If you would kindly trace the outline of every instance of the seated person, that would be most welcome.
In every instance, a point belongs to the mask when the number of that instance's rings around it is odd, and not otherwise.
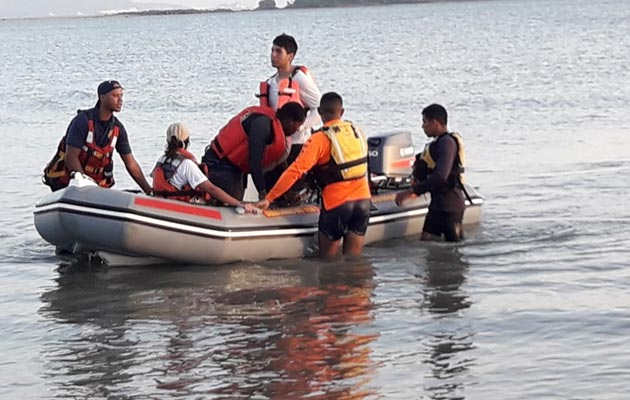
[[[199,199],[208,200],[212,198],[231,206],[242,206],[246,212],[252,213],[254,209],[252,203],[244,203],[234,198],[218,187],[211,183],[202,171],[193,154],[187,151],[190,140],[189,130],[181,123],[172,123],[166,131],[167,145],[165,153],[158,161],[152,173],[154,193],[155,196],[190,202]]]

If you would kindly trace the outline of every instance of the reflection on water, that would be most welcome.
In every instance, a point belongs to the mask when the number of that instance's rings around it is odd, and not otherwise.
[[[379,336],[359,328],[372,322],[373,267],[367,261],[345,265],[302,262],[299,269],[287,267],[227,266],[211,270],[190,268],[177,270],[165,268],[150,272],[145,269],[91,271],[73,271],[59,276],[57,288],[44,293],[41,314],[56,321],[56,328],[63,331],[44,347],[48,379],[58,397],[82,393],[85,397],[114,396],[132,393],[189,395],[202,393],[247,398],[256,396],[269,397],[362,398],[369,394],[365,387],[376,364],[370,359],[370,344]]]
[[[471,306],[468,296],[461,288],[465,280],[465,273],[468,269],[468,265],[458,247],[447,246],[436,244],[427,244],[427,250],[425,272],[423,280],[426,284],[425,307],[439,318],[456,318],[457,313]],[[426,388],[432,399],[463,399],[464,381],[462,377],[473,364],[473,358],[465,353],[473,347],[473,334],[470,328],[457,324],[454,329],[436,330],[428,341],[430,352],[426,362],[431,367],[432,378],[430,386]]]
[[[44,345],[47,380],[59,398],[81,393],[88,397],[122,396],[137,393],[155,396],[183,396],[204,395],[212,397],[354,399],[385,395],[403,398],[422,392],[432,399],[461,399],[470,375],[474,332],[462,315],[472,304],[463,288],[468,265],[457,246],[425,245],[404,256],[414,261],[411,270],[402,270],[396,262],[383,265],[368,259],[346,263],[325,263],[303,259],[294,267],[290,262],[265,265],[238,264],[214,268],[166,267],[66,271],[58,277],[57,286],[43,293],[40,314],[54,322],[55,339]],[[390,376],[389,368],[409,370],[414,379],[404,383],[405,393],[388,389],[396,381],[379,382],[378,375]],[[393,291],[388,281],[394,278],[403,284]],[[393,325],[381,327],[379,318]],[[411,314],[412,320],[400,320]],[[422,334],[415,333],[420,326]]]
[[[627,82],[630,10],[625,1],[547,1],[440,2],[399,6],[139,18],[0,21],[0,64],[5,66],[0,84],[0,126],[26,140],[5,140],[0,245],[2,360],[0,364],[0,398],[206,398],[282,397],[281,390],[312,397],[357,396],[404,399],[428,398],[515,399],[602,398],[627,400],[630,350],[624,333],[629,330],[630,234],[628,199],[630,96],[620,83]],[[417,110],[434,101],[446,103],[454,129],[463,130],[469,159],[468,178],[487,198],[480,233],[454,250],[412,241],[367,247],[366,265],[328,268],[313,262],[295,261],[300,267],[240,265],[216,269],[177,268],[77,271],[52,280],[53,249],[40,238],[32,224],[32,205],[48,192],[38,179],[74,109],[92,104],[95,76],[111,77],[111,51],[97,51],[90,40],[95,26],[126,39],[115,76],[128,85],[128,100],[121,116],[132,136],[133,151],[145,171],[151,169],[164,144],[155,135],[175,120],[183,120],[200,137],[191,144],[193,153],[200,155],[211,136],[236,112],[252,102],[255,86],[268,66],[268,45],[281,25],[304,46],[297,60],[311,66],[322,89],[339,91],[348,101],[348,116],[371,134],[400,129],[413,130],[416,147],[424,143]],[[352,302],[359,312],[344,315],[325,301],[335,297]],[[137,187],[118,161],[116,176],[120,189]],[[353,54],[344,63],[322,54]],[[351,23],[330,25],[340,19]]]
[[[435,244],[427,244],[427,251],[425,269],[425,273],[422,277],[427,287],[427,296],[425,300],[425,305],[431,312],[439,314],[443,313],[446,314],[453,313],[471,306],[467,296],[460,288],[465,280],[464,273],[468,270],[468,265],[460,252],[458,247],[452,247],[447,245]]]

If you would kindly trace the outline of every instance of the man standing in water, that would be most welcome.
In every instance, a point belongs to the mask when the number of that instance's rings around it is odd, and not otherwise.
[[[463,240],[462,224],[465,207],[464,196],[462,191],[461,174],[463,170],[464,154],[463,143],[459,134],[447,132],[447,113],[444,107],[438,104],[431,104],[422,110],[422,127],[426,135],[434,140],[427,145],[422,153],[417,154],[413,169],[413,183],[411,189],[399,193],[396,197],[396,202],[400,207],[406,199],[420,195],[427,192],[431,193],[431,200],[424,224],[421,240],[445,240],[451,242]]]
[[[306,122],[289,138],[292,144],[287,163],[293,162],[301,150],[303,145],[310,135],[313,128],[322,122],[316,110],[319,105],[321,93],[308,69],[304,66],[292,65],[298,49],[297,43],[293,37],[286,34],[282,34],[274,38],[271,51],[271,65],[276,69],[276,73],[266,80],[260,83],[260,92],[257,96],[260,100],[260,105],[270,107],[276,111],[288,102],[297,102],[303,106],[307,112]],[[287,166],[281,164],[278,168],[268,173],[268,190]]]
[[[125,127],[114,115],[114,112],[120,112],[123,104],[123,88],[119,82],[111,80],[100,83],[97,90],[98,100],[94,108],[79,111],[70,124],[58,147],[58,152],[44,170],[44,182],[54,191],[64,188],[69,184],[71,172],[75,171],[86,175],[96,181],[99,186],[108,188],[114,185],[113,168],[113,161],[112,157],[114,148],[119,153],[127,170],[130,175],[146,194],[150,194],[152,190],[132,152]]]
[[[317,185],[322,189],[323,206],[320,212],[318,237],[320,257],[330,259],[337,257],[343,241],[343,254],[352,255],[361,255],[365,235],[369,220],[371,204],[371,195],[367,177],[367,139],[361,130],[349,121],[341,120],[344,112],[342,98],[337,93],[331,92],[323,95],[318,110],[324,124],[323,128],[314,132],[307,141],[297,158],[287,169],[262,201],[254,205],[264,210],[277,198],[287,191],[299,178],[310,170],[314,173]]]

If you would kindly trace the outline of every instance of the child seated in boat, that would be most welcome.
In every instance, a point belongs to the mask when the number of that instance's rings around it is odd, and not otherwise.
[[[253,204],[241,202],[210,182],[195,159],[194,155],[187,150],[190,142],[190,133],[184,124],[178,122],[170,125],[167,129],[166,134],[167,146],[164,154],[158,160],[151,175],[153,179],[153,192],[155,196],[189,202],[200,202],[205,204],[211,198],[224,203],[230,206],[243,207],[247,213],[254,213]]]

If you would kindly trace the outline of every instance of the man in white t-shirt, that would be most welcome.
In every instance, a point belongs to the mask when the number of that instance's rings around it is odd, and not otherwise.
[[[317,111],[321,97],[321,93],[308,69],[304,66],[292,65],[299,46],[293,37],[286,34],[282,34],[274,38],[271,51],[271,64],[277,71],[274,75],[260,83],[260,91],[259,96],[261,106],[268,106],[276,110],[288,102],[293,101],[300,103],[307,111],[307,116],[303,125],[290,138],[292,144],[290,153],[287,160],[287,165],[295,160],[303,145],[310,136],[313,129],[321,126],[321,119]],[[273,171],[269,172],[265,179],[268,183],[267,189],[271,188],[287,166],[283,165]]]

